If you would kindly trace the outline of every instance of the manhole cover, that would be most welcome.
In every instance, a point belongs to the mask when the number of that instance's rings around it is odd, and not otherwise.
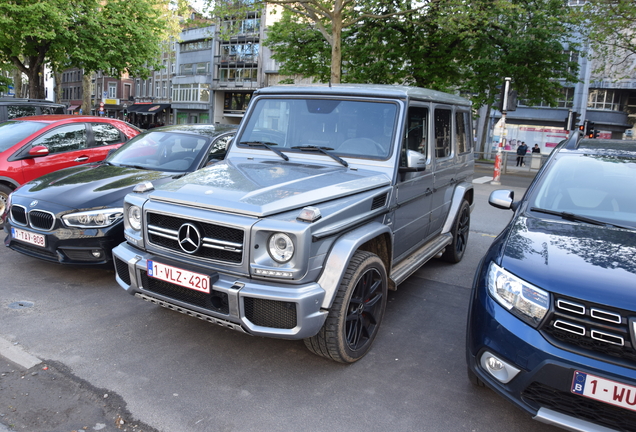
[[[21,309],[30,308],[34,306],[34,303],[29,301],[18,301],[10,304],[9,303],[9,308],[14,309]]]

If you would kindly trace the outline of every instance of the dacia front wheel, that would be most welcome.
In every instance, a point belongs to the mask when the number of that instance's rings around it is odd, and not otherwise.
[[[470,226],[470,206],[467,200],[463,199],[461,204],[451,231],[452,237],[452,242],[445,250],[441,258],[442,260],[453,263],[457,263],[461,261],[466,250]]]
[[[342,280],[330,311],[320,331],[315,336],[305,339],[305,344],[309,350],[315,354],[343,363],[352,363],[358,360],[368,353],[377,334],[385,312],[388,292],[388,280],[384,264],[377,255],[369,252],[357,251],[352,258]]]

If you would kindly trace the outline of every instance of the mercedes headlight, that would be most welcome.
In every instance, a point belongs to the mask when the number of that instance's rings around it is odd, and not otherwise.
[[[549,310],[549,293],[534,286],[524,281],[493,263],[491,262],[488,273],[488,289],[490,294],[498,303],[516,316],[536,328]]]
[[[132,205],[127,208],[126,216],[128,223],[132,229],[136,231],[140,231],[142,227],[142,209],[138,206]]]
[[[123,208],[106,208],[104,209],[72,213],[62,216],[63,221],[67,226],[83,228],[103,228],[114,224],[123,218]]]
[[[290,237],[286,234],[282,233],[275,233],[270,236],[268,243],[268,250],[271,257],[276,261],[280,263],[286,263],[290,261],[293,256],[294,252],[294,244]]]

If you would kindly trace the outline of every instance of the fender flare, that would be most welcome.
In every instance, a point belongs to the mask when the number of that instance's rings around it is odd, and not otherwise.
[[[320,308],[326,309],[330,308],[337,292],[340,282],[348,266],[349,262],[356,250],[362,245],[370,240],[386,233],[392,238],[392,232],[388,226],[378,222],[373,222],[359,227],[344,234],[335,241],[328,256],[323,265],[323,270],[318,280],[318,284],[326,291]],[[390,271],[387,267],[387,276]]]
[[[7,183],[10,185],[12,185],[13,189],[15,189],[21,185],[18,183],[13,179],[9,177],[4,176],[0,176],[0,183]]]
[[[462,201],[466,195],[474,190],[472,183],[462,182],[458,183],[454,190],[450,208],[445,222],[442,229],[442,233],[447,233],[451,231],[455,218],[460,206]],[[475,204],[474,199],[469,198],[470,211],[472,212],[474,208]]]

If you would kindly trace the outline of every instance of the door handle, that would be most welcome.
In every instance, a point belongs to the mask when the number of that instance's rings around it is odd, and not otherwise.
[[[74,160],[76,162],[83,162],[88,160],[90,158],[87,156],[81,156],[83,157],[79,157]]]

